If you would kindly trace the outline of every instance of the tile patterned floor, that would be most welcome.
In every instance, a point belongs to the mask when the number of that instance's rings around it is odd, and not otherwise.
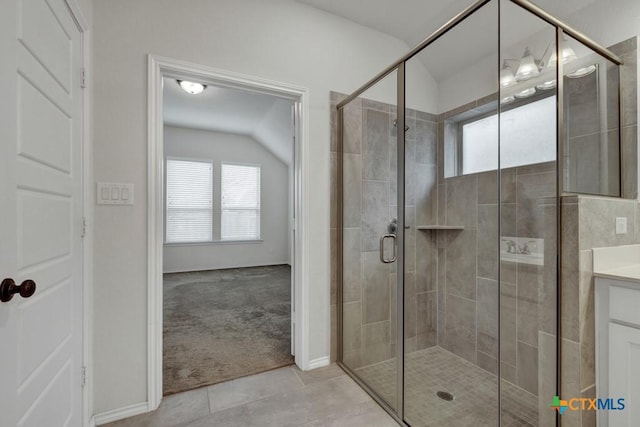
[[[294,366],[283,368],[165,397],[159,409],[153,412],[112,423],[106,427],[277,427],[293,426],[316,427],[398,427],[397,423],[387,414],[348,376],[335,364],[305,373]],[[496,377],[463,359],[437,347],[408,354],[406,366],[407,389],[406,398],[406,416],[412,427],[497,427]],[[502,427],[537,426],[537,397],[503,381]],[[395,393],[395,359],[359,369],[358,374],[392,404]],[[449,403],[435,396],[437,390],[444,390],[453,394],[456,398]]]
[[[497,426],[497,383],[496,376],[461,358],[439,347],[409,353],[405,363],[405,417],[412,427],[477,426]],[[537,397],[503,380],[502,385],[502,426],[537,426]],[[396,360],[392,359],[387,361],[358,369],[357,373],[392,406],[395,407],[396,378]],[[445,401],[436,396],[436,392],[442,390],[455,395],[454,401]]]
[[[108,424],[107,427],[276,427],[294,426],[315,427],[398,427],[397,423],[383,410],[348,376],[336,364],[304,373],[294,366],[283,368],[165,397],[159,409],[151,413],[145,414]]]

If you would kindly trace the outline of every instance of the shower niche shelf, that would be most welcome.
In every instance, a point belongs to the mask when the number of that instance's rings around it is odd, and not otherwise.
[[[465,228],[464,226],[448,225],[422,225],[417,227],[418,230],[428,231],[435,230],[464,230]]]

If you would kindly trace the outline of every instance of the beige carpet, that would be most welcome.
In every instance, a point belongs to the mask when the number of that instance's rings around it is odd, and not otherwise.
[[[290,293],[290,279],[291,271],[289,265],[220,270],[200,272],[164,274],[163,389],[165,395],[193,389],[291,364],[294,360],[290,353]]]

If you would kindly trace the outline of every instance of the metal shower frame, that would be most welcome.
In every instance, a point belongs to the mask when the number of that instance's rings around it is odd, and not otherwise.
[[[392,73],[397,70],[397,129],[404,129],[406,125],[405,110],[405,63],[488,3],[498,1],[498,17],[500,17],[500,1],[509,1],[517,5],[556,28],[556,55],[561,52],[564,34],[569,35],[606,59],[619,66],[624,64],[620,58],[582,33],[559,20],[528,0],[477,0],[438,29],[403,56],[387,67],[370,80],[337,104],[338,131],[337,164],[337,276],[338,290],[337,294],[338,364],[386,410],[400,425],[407,425],[404,420],[404,265],[405,258],[404,241],[404,220],[405,192],[405,132],[397,132],[397,203],[398,209],[397,226],[402,232],[398,234],[397,248],[396,335],[397,388],[395,410],[349,368],[343,362],[343,305],[342,300],[343,278],[343,244],[344,240],[343,221],[344,193],[343,189],[344,173],[343,108],[367,90]],[[556,209],[556,250],[557,254],[556,277],[556,395],[561,388],[561,300],[562,236],[561,229],[562,209],[561,198],[564,193],[562,166],[565,125],[563,94],[563,61],[557,61],[556,75],[557,87],[556,191],[555,195]],[[618,108],[622,111],[620,88],[621,84],[619,79],[618,90]],[[500,174],[498,174],[498,189],[500,189]],[[559,417],[556,413],[556,425],[559,425]],[[498,395],[500,395],[500,385],[498,381]]]

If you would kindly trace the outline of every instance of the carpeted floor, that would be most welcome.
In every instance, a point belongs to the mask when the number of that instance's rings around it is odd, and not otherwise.
[[[184,273],[164,274],[163,375],[163,388],[166,395],[197,388],[291,364],[294,360],[290,353],[291,332],[290,328],[291,304],[290,266],[283,265]]]

